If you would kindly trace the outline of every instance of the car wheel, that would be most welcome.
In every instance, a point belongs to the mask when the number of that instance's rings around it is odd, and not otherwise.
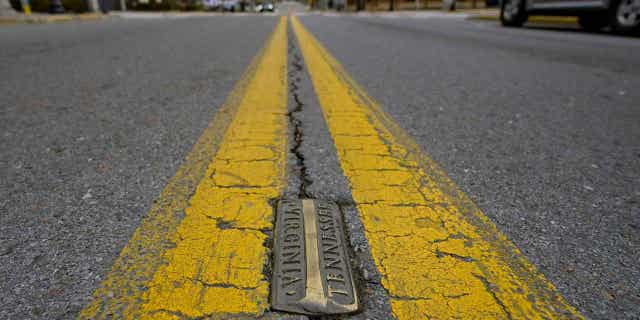
[[[611,26],[616,33],[627,34],[640,31],[640,0],[612,0],[612,4],[610,10],[610,16],[609,18]]]
[[[525,0],[503,0],[502,2],[500,16],[501,23],[505,26],[518,27],[522,26],[526,21],[528,17],[525,8]]]
[[[605,27],[609,24],[608,17],[604,14],[590,14],[588,15],[583,15],[578,17],[578,22],[580,26],[584,29],[588,31],[596,31],[600,30]]]

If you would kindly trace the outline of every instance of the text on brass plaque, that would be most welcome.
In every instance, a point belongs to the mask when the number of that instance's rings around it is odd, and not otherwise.
[[[313,315],[351,313],[358,309],[358,301],[344,240],[341,215],[337,206],[333,202],[307,199],[297,200],[282,200],[278,203],[274,242],[274,252],[275,258],[271,297],[273,309],[278,310]]]

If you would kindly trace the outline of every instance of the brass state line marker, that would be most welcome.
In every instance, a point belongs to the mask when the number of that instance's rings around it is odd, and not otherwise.
[[[271,296],[273,309],[311,315],[322,315],[352,313],[358,310],[358,299],[343,236],[341,215],[338,206],[328,201],[305,199],[283,199],[278,204],[274,242],[274,271]]]

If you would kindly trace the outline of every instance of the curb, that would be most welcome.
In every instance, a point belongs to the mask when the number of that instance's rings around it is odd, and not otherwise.
[[[18,24],[25,23],[23,24],[50,23],[62,22],[77,21],[93,21],[105,19],[109,15],[94,13],[87,14],[66,14],[58,15],[34,14],[27,16],[22,14],[14,16],[0,16],[0,25],[14,24]]]

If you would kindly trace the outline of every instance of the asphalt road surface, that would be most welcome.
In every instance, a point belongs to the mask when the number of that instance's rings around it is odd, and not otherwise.
[[[639,39],[550,28],[505,29],[496,24],[435,15],[427,18],[373,17],[309,14],[295,7],[301,23],[380,107],[443,171],[496,227],[547,280],[577,313],[592,319],[639,319],[640,315],[640,85],[640,44]],[[185,159],[219,110],[242,118],[242,104],[234,113],[220,107],[254,61],[256,78],[278,52],[279,16],[240,16],[227,15],[175,19],[170,17],[108,19],[103,21],[0,27],[0,315],[2,319],[75,319],[91,302],[127,244],[154,206],[168,196],[161,193],[178,170],[191,162]],[[288,96],[286,165],[286,196],[336,200],[343,211],[363,307],[356,319],[403,318],[390,276],[376,270],[377,244],[364,231],[370,222],[359,218],[360,198],[369,194],[359,187],[348,161],[350,144],[333,133],[350,121],[333,120],[329,102],[343,87],[321,91],[321,79],[332,79],[312,50],[312,41],[288,22],[286,54]],[[494,318],[511,317],[510,306],[489,284],[487,289],[504,312]],[[266,101],[278,89],[276,80],[258,94]],[[190,318],[190,313],[177,311],[161,315]],[[475,259],[449,253],[464,264]],[[263,60],[253,60],[263,47]],[[197,198],[194,185],[187,194]],[[186,219],[180,210],[175,219]],[[105,300],[115,298],[107,291]],[[127,316],[125,312],[106,316]]]

